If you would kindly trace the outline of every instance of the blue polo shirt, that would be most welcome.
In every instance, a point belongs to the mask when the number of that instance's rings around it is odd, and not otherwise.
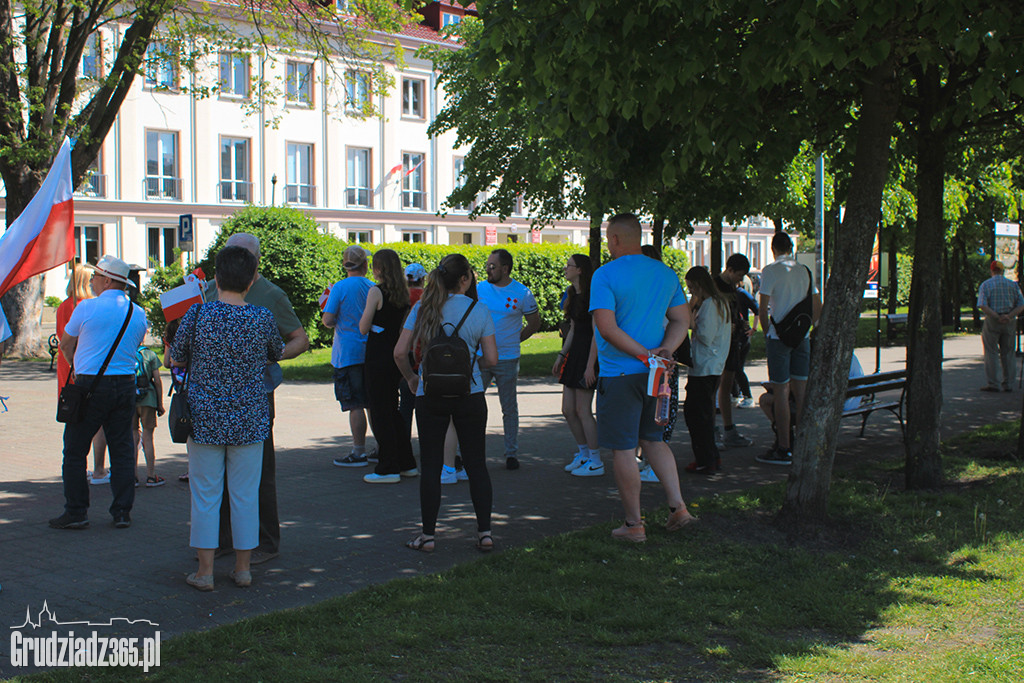
[[[134,375],[136,367],[136,350],[144,339],[149,324],[142,307],[131,303],[124,290],[108,289],[95,298],[83,300],[76,306],[65,328],[65,334],[78,337],[74,358],[74,374],[79,375],[94,375],[98,373],[123,324],[129,307],[133,310],[131,319],[103,376]]]

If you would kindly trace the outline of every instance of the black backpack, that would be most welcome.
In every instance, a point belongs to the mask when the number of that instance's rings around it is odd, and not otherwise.
[[[463,324],[476,304],[474,300],[467,309],[458,324],[442,323],[437,335],[429,342],[423,354],[422,367],[423,372],[424,394],[429,397],[440,398],[455,398],[467,396],[471,391],[474,358],[467,344],[458,334]],[[452,328],[449,335],[445,330],[446,326]]]
[[[806,336],[812,325],[813,307],[813,277],[809,269],[805,265],[809,279],[807,296],[792,308],[780,322],[770,317],[771,322],[781,342],[791,348],[797,348]]]

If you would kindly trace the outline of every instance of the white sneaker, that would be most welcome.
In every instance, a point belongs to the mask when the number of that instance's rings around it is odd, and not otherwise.
[[[469,478],[466,472],[464,467],[456,470],[456,477],[457,481],[468,481]]]
[[[573,459],[569,464],[564,467],[564,470],[571,473],[582,465],[588,460],[588,456],[584,455],[581,453],[577,453]]]
[[[737,405],[738,408],[745,409],[753,408],[755,404],[751,397],[746,397],[741,400]]]
[[[654,472],[650,465],[648,464],[640,470],[640,480],[643,482],[652,482],[656,483],[660,481],[657,476]]]
[[[603,462],[588,459],[576,469],[570,473],[574,476],[583,477],[600,476],[604,474],[604,467]]]
[[[401,474],[386,474],[382,475],[374,473],[371,473],[364,476],[363,480],[368,483],[381,484],[392,484],[399,483],[401,479]]]
[[[440,480],[441,485],[448,485],[457,484],[456,470],[443,465]]]

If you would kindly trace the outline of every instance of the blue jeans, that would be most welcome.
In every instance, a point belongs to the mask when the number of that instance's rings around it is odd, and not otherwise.
[[[503,419],[505,458],[518,457],[518,433],[519,419],[517,397],[517,380],[519,369],[519,358],[504,360],[499,360],[495,366],[480,369],[481,380],[485,391],[490,385],[492,378],[497,388]]]
[[[132,432],[132,420],[135,413],[136,387],[134,375],[102,376],[98,382],[82,422],[65,425],[62,473],[67,514],[77,519],[86,519],[89,506],[89,485],[86,474],[86,462],[92,439],[101,427],[105,431],[109,456],[110,482],[113,498],[109,511],[114,516],[129,513],[133,505],[135,493],[135,453]],[[76,385],[89,387],[94,379],[94,375],[79,375],[75,381]]]

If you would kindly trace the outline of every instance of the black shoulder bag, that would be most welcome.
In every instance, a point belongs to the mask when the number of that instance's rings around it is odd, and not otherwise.
[[[76,424],[82,422],[98,382],[103,375],[124,334],[133,313],[133,304],[129,301],[128,313],[112,346],[89,388],[75,384],[71,381],[74,371],[72,366],[66,383],[62,388],[59,395],[56,419],[59,423]]]
[[[186,443],[189,437],[193,436],[193,424],[191,410],[188,401],[188,385],[191,374],[191,361],[199,319],[202,307],[197,312],[187,356],[185,379],[180,386],[171,386],[174,391],[168,411],[168,425],[172,442],[177,443]]]
[[[813,307],[813,277],[809,269],[805,265],[809,278],[808,291],[806,297],[793,307],[780,322],[770,317],[771,322],[781,342],[791,348],[797,348],[806,336],[812,325]]]

